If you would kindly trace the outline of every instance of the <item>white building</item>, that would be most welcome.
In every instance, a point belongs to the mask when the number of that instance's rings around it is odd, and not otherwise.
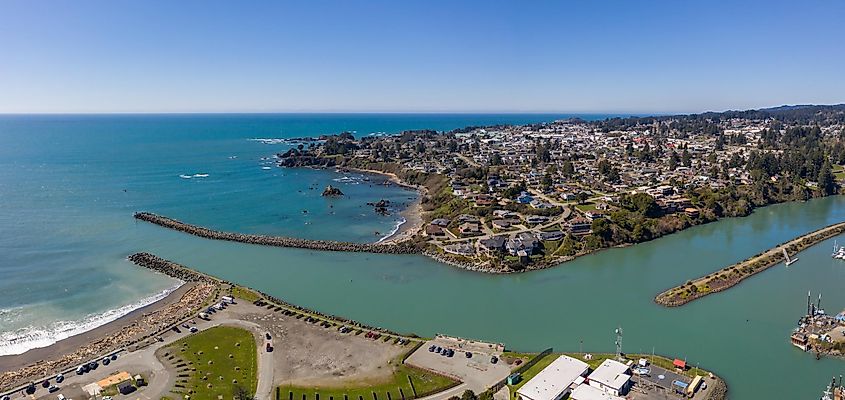
[[[571,393],[569,399],[574,400],[624,400],[624,398],[603,391],[603,390],[587,385],[583,384],[577,386]]]
[[[571,391],[588,371],[589,367],[586,363],[574,358],[562,355],[555,360],[522,386],[517,392],[519,400],[559,400]]]
[[[615,396],[619,396],[625,394],[630,386],[631,377],[628,366],[615,360],[607,359],[594,371],[588,376],[589,385],[593,387]]]

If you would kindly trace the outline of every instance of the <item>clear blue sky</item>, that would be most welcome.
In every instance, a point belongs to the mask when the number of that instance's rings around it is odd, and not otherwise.
[[[362,112],[683,112],[764,107],[784,104],[845,102],[845,1],[549,1],[267,1],[57,1],[1,0],[0,5],[0,112],[295,112],[299,111]]]

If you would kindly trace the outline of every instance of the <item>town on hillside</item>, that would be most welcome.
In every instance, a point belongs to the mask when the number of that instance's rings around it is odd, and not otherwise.
[[[349,132],[312,139],[294,139],[292,149],[276,156],[281,167],[306,166],[357,169],[395,174],[404,183],[422,188],[423,225],[414,240],[430,255],[449,264],[490,272],[513,272],[548,267],[603,248],[639,243],[719,218],[747,215],[756,207],[787,201],[801,201],[838,193],[845,162],[845,105],[828,106],[789,106],[759,110],[670,116],[613,118],[597,121],[570,119],[538,124],[468,127],[445,132],[427,130],[409,131],[394,135],[374,134],[357,138]]]

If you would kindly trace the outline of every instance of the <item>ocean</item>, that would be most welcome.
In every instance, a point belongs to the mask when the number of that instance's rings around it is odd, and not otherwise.
[[[791,346],[788,337],[805,308],[806,292],[823,293],[822,307],[834,314],[845,308],[845,261],[830,258],[832,242],[845,242],[845,235],[827,240],[798,254],[799,261],[789,267],[777,265],[728,290],[671,310],[655,304],[652,299],[660,291],[744,259],[807,232],[845,220],[845,195],[756,209],[749,217],[725,219],[627,248],[609,249],[545,270],[513,275],[486,275],[454,268],[419,255],[384,255],[288,249],[206,240],[133,220],[133,211],[150,211],[223,230],[357,241],[375,241],[396,227],[398,215],[378,216],[364,203],[383,198],[406,204],[414,194],[397,186],[387,187],[330,170],[264,168],[270,156],[286,148],[250,139],[297,137],[352,130],[361,135],[421,128],[446,129],[467,125],[550,120],[564,116],[538,115],[290,115],[0,116],[0,354],[16,354],[98,326],[168,293],[179,283],[126,262],[128,254],[144,250],[207,273],[255,288],[295,304],[397,331],[429,336],[439,333],[504,343],[516,351],[566,351],[615,352],[615,328],[622,326],[624,353],[655,353],[687,359],[688,364],[710,369],[726,379],[731,399],[816,398],[829,380],[845,371],[842,359],[816,358]],[[337,185],[350,196],[340,199],[321,198],[318,192],[328,184]]]
[[[150,211],[221,230],[373,243],[396,229],[402,221],[399,212],[416,194],[400,187],[377,185],[382,177],[322,170],[276,168],[271,155],[287,150],[288,145],[259,140],[316,136],[352,130],[358,136],[414,129],[446,130],[465,126],[549,121],[571,115],[525,114],[230,114],[198,115],[0,115],[0,294],[0,355],[17,354],[95,328],[163,297],[178,286],[179,282],[132,266],[124,257],[172,235],[137,224],[132,217],[133,211]],[[385,198],[397,206],[389,216],[377,215],[366,203]],[[198,252],[202,249],[179,236],[167,240],[166,246]],[[328,184],[339,186],[346,196],[338,199],[321,198],[320,192]],[[318,253],[302,261],[303,267],[326,260]],[[587,119],[602,118],[606,115],[577,115]]]

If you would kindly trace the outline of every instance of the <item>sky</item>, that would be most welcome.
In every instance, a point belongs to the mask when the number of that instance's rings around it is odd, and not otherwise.
[[[250,1],[0,0],[0,113],[227,112],[539,112],[590,113],[664,113],[756,108],[790,104],[832,104],[845,102],[845,1],[628,1],[435,1],[322,1]]]

